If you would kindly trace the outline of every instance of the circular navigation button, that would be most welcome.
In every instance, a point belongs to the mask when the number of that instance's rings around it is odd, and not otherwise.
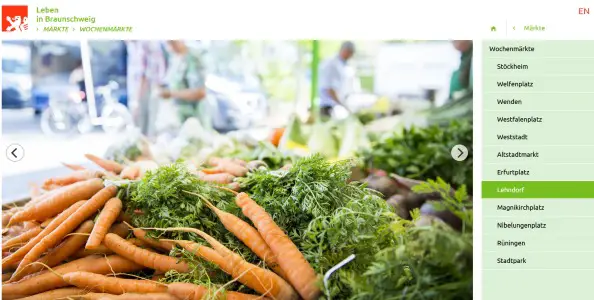
[[[467,158],[469,153],[467,148],[463,145],[457,145],[452,148],[451,153],[452,158],[457,161],[463,161]]]
[[[17,144],[12,144],[7,148],[6,153],[6,155],[9,160],[13,162],[17,162],[23,159],[24,155],[24,149],[21,145]]]

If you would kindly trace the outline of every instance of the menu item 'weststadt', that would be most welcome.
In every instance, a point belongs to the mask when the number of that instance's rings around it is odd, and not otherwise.
[[[591,79],[594,74],[594,42],[585,41],[485,41],[483,66],[484,74],[484,138],[483,151],[484,180],[482,184],[483,204],[483,241],[484,275],[483,299],[556,299],[558,286],[574,286],[572,293],[586,296],[588,288],[571,284],[578,277],[594,275],[594,265],[585,253],[591,250],[591,235],[587,229],[593,226],[594,175],[591,171],[594,136],[583,133],[594,127],[592,94],[594,90]],[[526,289],[538,285],[539,289]]]

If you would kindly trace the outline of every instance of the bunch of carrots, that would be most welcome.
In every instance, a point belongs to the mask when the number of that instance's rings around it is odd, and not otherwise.
[[[196,175],[203,180],[219,184],[220,188],[236,195],[235,201],[252,225],[235,216],[216,207],[205,197],[196,195],[217,216],[224,227],[246,245],[266,264],[267,268],[250,263],[215,239],[198,228],[134,228],[118,195],[118,189],[113,179],[137,180],[154,165],[149,163],[126,166],[91,155],[86,156],[104,171],[92,171],[76,165],[66,165],[74,171],[68,176],[48,179],[42,186],[44,192],[35,191],[31,200],[25,206],[3,210],[2,299],[242,299],[317,299],[321,294],[317,274],[285,232],[277,225],[269,214],[246,194],[237,192],[232,180],[222,178],[241,177],[248,172],[244,161],[226,159],[211,159],[208,163],[213,168],[200,170]],[[192,269],[183,259],[169,255],[176,246],[217,267],[258,294],[254,295],[224,290],[224,286],[219,288],[180,282],[166,283],[158,279],[167,272],[191,273]],[[162,231],[181,231],[195,233],[211,247],[188,240],[153,239],[147,234],[149,230]],[[133,274],[153,269],[153,278],[144,278]]]
[[[239,184],[233,180],[238,177],[245,177],[249,170],[246,162],[239,159],[235,159],[212,157],[207,162],[208,165],[213,167],[207,168],[203,168],[198,171],[198,177],[205,182],[227,185],[231,189],[235,191],[239,191]]]

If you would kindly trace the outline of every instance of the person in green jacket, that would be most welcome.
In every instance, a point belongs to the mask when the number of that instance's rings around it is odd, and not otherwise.
[[[472,90],[472,75],[472,59],[473,45],[471,40],[454,40],[453,44],[456,50],[458,50],[461,54],[461,60],[459,68],[453,74],[451,79],[450,88],[449,98],[453,100],[455,93],[463,91]]]
[[[163,99],[173,99],[178,109],[178,114],[181,124],[191,117],[197,118],[201,123],[203,127],[208,129],[212,128],[212,121],[208,112],[206,103],[207,95],[205,84],[205,69],[197,54],[192,52],[184,41],[176,40],[172,40],[167,42],[171,52],[169,56],[169,66],[166,78],[167,87],[162,88],[160,95]]]

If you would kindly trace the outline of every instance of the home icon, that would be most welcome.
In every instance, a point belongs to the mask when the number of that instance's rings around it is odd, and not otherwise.
[[[496,27],[494,26],[491,27],[491,32],[496,32]]]

